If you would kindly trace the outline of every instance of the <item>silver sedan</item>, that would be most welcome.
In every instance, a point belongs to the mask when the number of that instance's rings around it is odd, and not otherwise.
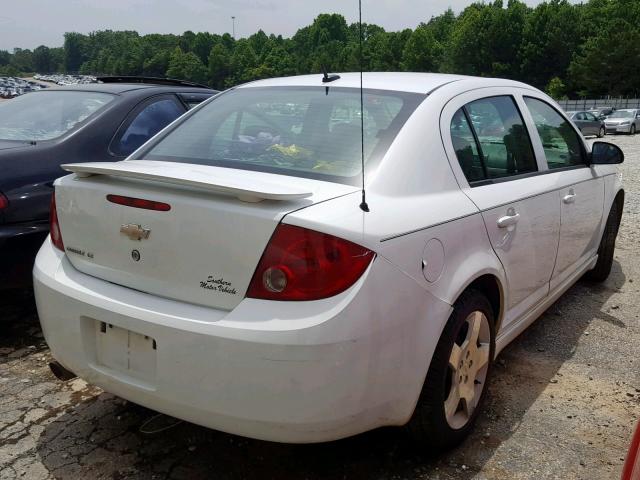
[[[605,120],[606,132],[609,133],[625,133],[633,135],[640,129],[640,109],[622,109],[614,112]]]

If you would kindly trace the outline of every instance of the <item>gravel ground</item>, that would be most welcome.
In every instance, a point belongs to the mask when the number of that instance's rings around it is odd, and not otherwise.
[[[624,148],[628,160],[622,167],[627,196],[612,276],[601,286],[578,283],[499,356],[486,407],[472,436],[461,446],[445,455],[433,456],[410,443],[400,430],[384,429],[329,444],[293,446],[249,440],[184,423],[173,424],[171,419],[117,398],[78,379],[64,383],[55,379],[47,368],[50,355],[39,328],[32,298],[27,294],[0,298],[0,478],[51,479],[100,478],[117,479],[230,479],[333,478],[402,479],[618,479],[633,426],[640,416],[640,361],[637,354],[640,343],[640,229],[640,135],[635,137],[606,137]]]

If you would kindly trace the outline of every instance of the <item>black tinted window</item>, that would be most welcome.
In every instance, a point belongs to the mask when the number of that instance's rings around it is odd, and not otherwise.
[[[495,179],[528,173],[537,171],[537,164],[529,136],[519,111],[512,97],[508,96],[500,96],[482,99],[469,103],[455,114],[451,126],[451,133],[458,160],[469,182]],[[461,143],[465,138],[466,146]],[[469,132],[465,135],[460,134],[465,131]]]
[[[529,97],[525,97],[525,102],[530,111],[542,142],[548,166],[551,169],[585,164],[580,138],[573,128],[556,110],[546,103],[540,100]]]
[[[185,112],[183,108],[178,105],[176,101],[166,98],[150,104],[141,110],[127,128],[115,145],[113,149],[115,154],[122,155],[129,155],[166,126]]]

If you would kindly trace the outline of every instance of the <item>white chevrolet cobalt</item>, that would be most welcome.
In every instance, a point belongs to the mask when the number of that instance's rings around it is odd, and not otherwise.
[[[447,448],[467,436],[481,408],[496,355],[583,275],[600,282],[609,275],[624,198],[616,167],[624,158],[617,146],[597,141],[591,149],[573,124],[549,97],[528,85],[506,80],[433,74],[365,73],[361,111],[359,74],[325,77],[316,75],[259,81],[226,91],[175,121],[123,162],[64,165],[72,174],[56,181],[51,213],[51,234],[39,252],[33,273],[40,320],[60,377],[74,374],[114,394],[163,413],[226,432],[279,442],[319,442],[342,438],[382,426],[405,426],[429,447]],[[367,202],[362,202],[363,177]]]

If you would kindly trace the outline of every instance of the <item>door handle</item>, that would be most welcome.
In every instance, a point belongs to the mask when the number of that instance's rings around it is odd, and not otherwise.
[[[498,228],[507,228],[514,225],[518,223],[520,217],[519,213],[512,212],[508,212],[508,214],[499,218],[497,221]]]
[[[570,189],[568,194],[563,197],[563,202],[566,204],[571,204],[575,202],[576,194],[575,194],[573,189]]]

